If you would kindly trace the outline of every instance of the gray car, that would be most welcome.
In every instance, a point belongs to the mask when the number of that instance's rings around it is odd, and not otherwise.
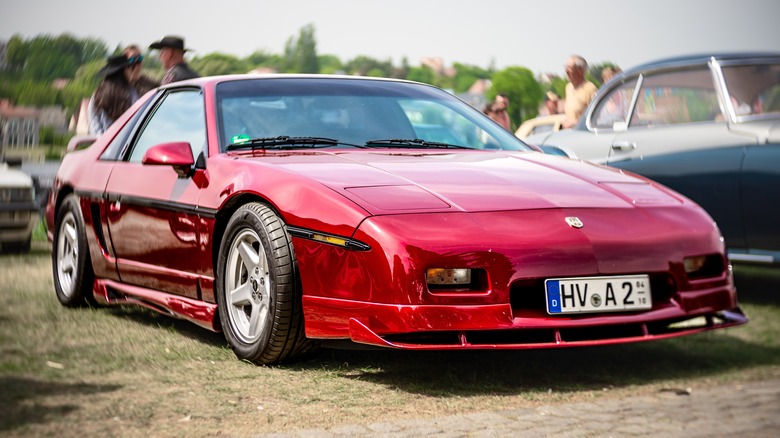
[[[689,197],[704,207],[717,222],[724,235],[731,261],[780,264],[780,229],[777,225],[780,214],[780,77],[780,53],[739,53],[735,54],[712,54],[666,59],[642,65],[618,75],[602,87],[575,128],[529,137],[526,141],[541,147],[546,151],[558,149],[569,156],[632,171],[664,184]]]

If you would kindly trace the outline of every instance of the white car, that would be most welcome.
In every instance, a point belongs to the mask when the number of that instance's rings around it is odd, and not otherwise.
[[[30,250],[33,230],[38,221],[39,211],[36,205],[34,189],[32,178],[24,172],[10,167],[7,163],[3,162],[0,166],[0,242],[3,252],[26,252]]]

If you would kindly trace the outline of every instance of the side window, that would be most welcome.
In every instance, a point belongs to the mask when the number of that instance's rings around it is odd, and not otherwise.
[[[722,69],[734,111],[737,116],[756,115],[772,113],[776,114],[780,113],[780,64],[765,63],[761,64],[727,66]]]
[[[100,156],[100,160],[113,161],[121,159],[122,152],[133,130],[140,119],[153,99],[149,99],[132,117],[119,132]]]
[[[606,129],[612,129],[615,122],[626,122],[630,106],[638,80],[634,79],[630,81],[622,84],[618,87],[614,89],[600,101],[598,106],[594,112],[592,119],[594,122],[593,126],[597,128]]]
[[[192,148],[193,158],[197,160],[198,155],[204,150],[206,137],[204,107],[202,93],[198,90],[174,91],[167,95],[148,120],[132,149],[129,161],[140,163],[146,151],[157,144],[178,141],[188,142]]]
[[[665,125],[709,121],[717,120],[721,113],[711,74],[708,68],[704,68],[664,73],[645,76],[631,121],[631,126]]]

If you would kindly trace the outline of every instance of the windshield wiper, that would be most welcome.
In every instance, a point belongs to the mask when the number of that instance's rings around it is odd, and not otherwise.
[[[247,139],[226,145],[226,150],[249,149],[283,149],[308,148],[329,147],[338,145],[339,141],[335,139],[323,137],[300,137],[279,136],[275,137],[262,137]]]
[[[464,146],[446,143],[429,141],[414,138],[416,139],[380,139],[367,141],[365,144],[366,147],[382,147],[405,148],[448,148],[471,149],[471,148]]]

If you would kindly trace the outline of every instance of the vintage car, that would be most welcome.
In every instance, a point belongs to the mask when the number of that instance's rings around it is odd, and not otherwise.
[[[717,222],[725,237],[729,258],[734,261],[773,264],[780,264],[780,232],[776,225],[780,210],[780,147],[780,53],[744,53],[692,56],[661,60],[634,68],[619,75],[602,87],[575,129],[529,136],[526,140],[546,150],[557,149],[567,155],[635,172],[661,183],[687,196],[705,208]]]
[[[7,162],[0,162],[0,242],[3,252],[27,252],[31,249],[32,234],[39,217],[39,211],[35,202],[35,192],[32,178],[19,169],[9,166]]]
[[[744,323],[720,233],[710,216],[695,203],[647,179],[600,166],[536,152],[476,110],[443,90],[419,83],[385,79],[310,75],[244,75],[203,78],[170,84],[144,96],[89,147],[66,154],[56,176],[46,216],[52,251],[54,287],[62,305],[135,304],[192,321],[210,330],[221,331],[238,357],[261,365],[304,357],[320,345],[363,345],[404,349],[519,349],[598,345],[662,339]],[[460,141],[456,144],[425,138],[443,133]]]

